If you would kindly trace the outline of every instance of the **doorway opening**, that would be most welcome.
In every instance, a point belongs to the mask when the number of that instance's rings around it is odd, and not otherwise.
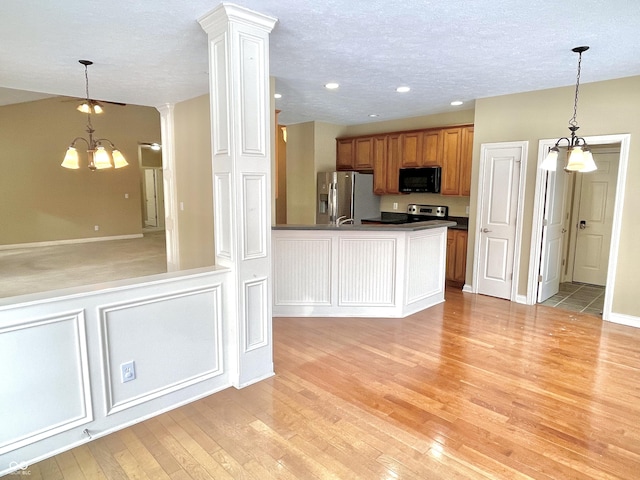
[[[163,187],[163,171],[161,145],[154,143],[139,143],[138,151],[141,174],[142,226],[144,232],[156,232],[165,230],[164,192]]]
[[[563,171],[547,172],[538,168],[536,187],[532,236],[532,250],[529,273],[528,304],[541,303],[569,310],[601,315],[607,321],[611,314],[621,217],[630,135],[609,135],[586,138],[599,170],[588,173],[567,174]],[[538,166],[555,141],[550,140],[540,140]]]

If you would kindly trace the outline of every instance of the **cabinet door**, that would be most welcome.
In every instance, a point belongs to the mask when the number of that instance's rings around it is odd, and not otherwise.
[[[400,135],[401,147],[401,167],[419,167],[421,163],[422,147],[422,132],[408,132]]]
[[[336,165],[337,170],[354,170],[354,143],[353,139],[338,139],[337,142]]]
[[[373,138],[373,187],[374,193],[380,195],[387,193],[387,141],[386,136],[378,136]]]
[[[422,144],[421,166],[436,166],[441,165],[440,150],[442,135],[442,131],[439,129],[435,130],[428,130],[423,133]]]
[[[374,137],[367,137],[365,138],[359,138],[354,140],[355,159],[354,166],[355,170],[373,170],[374,144]]]
[[[460,195],[460,164],[461,150],[462,128],[460,127],[442,129],[442,170],[441,195]]]
[[[456,230],[455,247],[454,246],[455,253],[455,265],[453,275],[453,281],[464,285],[466,273],[466,264],[467,244],[468,232],[463,230]]]
[[[399,172],[401,153],[401,143],[399,134],[395,134],[387,136],[387,178],[386,189],[388,194],[395,194],[399,193]]]
[[[455,264],[455,249],[456,231],[454,230],[448,229],[447,232],[446,260],[446,270],[445,277],[446,281],[450,282],[454,280]]]
[[[460,166],[460,195],[465,196],[470,196],[472,161],[474,130],[474,126],[469,127],[464,127],[462,131],[462,142]]]

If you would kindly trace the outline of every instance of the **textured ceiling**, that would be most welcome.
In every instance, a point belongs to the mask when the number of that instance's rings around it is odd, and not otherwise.
[[[271,74],[276,80],[276,90],[284,96],[276,102],[284,124],[315,120],[347,125],[451,111],[450,100],[465,100],[466,109],[478,98],[575,84],[577,57],[570,48],[586,44],[592,48],[583,55],[582,83],[640,74],[640,5],[637,0],[587,0],[575,1],[539,0],[385,0],[237,0],[237,4],[279,19],[271,37]],[[219,1],[184,0],[63,0],[56,2],[41,0],[1,0],[0,5],[0,88],[0,104],[17,101],[4,99],[8,89],[71,96],[84,96],[84,75],[78,59],[94,60],[89,73],[92,98],[151,106],[182,101],[207,93],[207,41],[197,19],[215,7]],[[333,92],[322,88],[329,81],[339,82],[341,87]],[[396,86],[410,85],[410,93],[395,93]]]

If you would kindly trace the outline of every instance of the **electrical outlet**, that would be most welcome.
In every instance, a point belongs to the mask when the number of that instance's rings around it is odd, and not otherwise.
[[[99,226],[97,225],[94,226],[94,231],[99,231]]]
[[[135,380],[136,376],[135,369],[135,361],[130,361],[125,363],[121,364],[121,382],[124,383]]]
[[[398,204],[399,203],[395,202],[393,204],[393,210],[397,210],[398,208]]]
[[[124,196],[125,199],[128,199],[129,198],[129,194],[127,193],[125,193]]]

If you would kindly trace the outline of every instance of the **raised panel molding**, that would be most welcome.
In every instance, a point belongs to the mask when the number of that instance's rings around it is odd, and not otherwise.
[[[269,300],[267,292],[268,290],[266,278],[244,282],[244,301],[245,313],[244,311],[245,324],[244,353],[248,352],[268,345],[268,304]]]
[[[98,308],[100,326],[102,367],[105,399],[105,414],[110,415],[220,375],[224,374],[221,304],[221,284],[154,297],[120,303]],[[120,364],[127,361],[136,361],[136,380],[122,384],[120,376]],[[203,344],[198,346],[180,341],[183,329],[200,332],[197,336]],[[145,344],[150,346],[146,349],[140,347]],[[136,322],[129,321],[133,317],[137,318]],[[134,351],[137,358],[131,358]]]
[[[374,239],[362,238],[340,238],[339,256],[338,263],[339,272],[338,305],[363,305],[367,306],[386,305],[393,305],[395,301],[396,269],[396,255],[397,243],[395,238],[378,238]],[[362,261],[364,257],[368,261]]]
[[[265,91],[264,80],[266,73],[264,62],[265,56],[261,54],[265,47],[265,42],[262,38],[251,36],[242,32],[239,37],[241,80],[240,87],[240,96],[241,106],[240,110],[242,131],[241,154],[251,156],[266,156],[265,113],[264,109],[265,101],[263,97]]]
[[[217,121],[212,122],[213,148],[213,155],[226,155],[229,151],[229,110],[227,90],[226,56],[227,42],[227,35],[226,31],[211,43],[211,63],[217,72],[216,76],[217,82],[210,82],[210,90],[212,93],[212,100],[217,107],[211,110]]]
[[[11,325],[0,329],[0,365],[12,365],[16,368],[3,369],[0,397],[0,455],[69,430],[92,421],[93,417],[85,327],[84,310],[77,310],[59,315],[39,318],[17,325]]]
[[[215,244],[216,256],[224,259],[231,260],[233,255],[232,226],[231,210],[232,206],[231,195],[232,195],[231,176],[230,172],[214,173],[214,192],[215,202],[214,202],[216,222],[215,235]]]
[[[274,253],[274,305],[331,305],[331,267],[332,245],[331,239],[284,239],[275,237],[273,241]]]
[[[265,202],[266,196],[266,174],[262,173],[244,173],[242,176],[242,195],[244,206],[242,210],[243,218],[243,260],[258,258],[262,258],[267,256],[267,241],[266,234],[268,231],[266,225],[266,219],[267,215]]]

